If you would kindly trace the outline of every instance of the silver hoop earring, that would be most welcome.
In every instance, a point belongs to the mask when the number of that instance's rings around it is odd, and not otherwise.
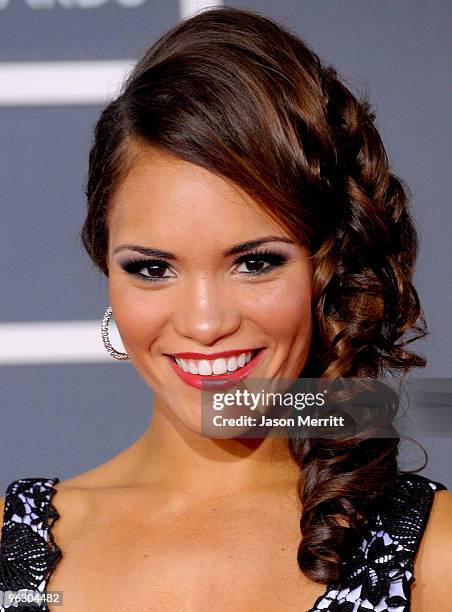
[[[122,360],[126,360],[130,359],[129,354],[121,352],[114,349],[110,342],[108,332],[109,321],[110,321],[112,314],[112,307],[108,306],[106,310],[102,321],[101,328],[101,334],[104,345],[107,350],[115,359]]]

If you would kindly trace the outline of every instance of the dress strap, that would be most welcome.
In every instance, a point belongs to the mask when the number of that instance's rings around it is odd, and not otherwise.
[[[380,513],[380,524],[384,533],[388,533],[392,541],[393,559],[394,568],[388,567],[390,580],[398,579],[403,591],[396,592],[385,601],[394,606],[405,604],[407,610],[410,610],[411,592],[411,587],[415,579],[413,573],[415,560],[423,534],[427,525],[434,499],[435,491],[446,490],[446,486],[438,482],[416,474],[401,474],[398,487],[385,507]]]
[[[324,611],[335,612],[372,612],[381,612],[394,609],[398,612],[408,612],[410,608],[411,594],[411,586],[415,579],[413,573],[414,562],[430,513],[434,498],[435,491],[447,489],[444,485],[419,475],[402,473],[399,477],[398,485],[394,493],[386,499],[367,525],[361,543],[344,565],[344,577],[338,585],[332,585],[324,596],[320,598],[310,612]]]
[[[51,529],[59,515],[51,500],[56,491],[53,485],[60,481],[58,477],[50,478],[33,477],[14,480],[7,486],[5,497],[5,504],[0,545],[0,612],[8,609],[2,606],[4,591],[18,591],[22,589],[31,589],[44,593],[49,578],[57,562],[63,554],[54,540]],[[45,605],[37,609],[48,610]]]

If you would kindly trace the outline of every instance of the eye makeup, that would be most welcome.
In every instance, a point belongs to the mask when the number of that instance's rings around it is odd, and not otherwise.
[[[120,267],[126,272],[146,282],[164,282],[166,279],[175,277],[173,275],[164,275],[165,270],[170,268],[169,263],[161,259],[147,259],[135,257],[119,262]],[[267,265],[260,269],[237,273],[247,276],[255,277],[264,275],[285,264],[289,258],[287,254],[281,251],[272,249],[256,250],[242,255],[234,261],[234,267],[244,264],[248,266],[262,263]],[[145,268],[148,272],[148,274],[141,273]],[[152,274],[151,270],[159,272],[158,274]]]

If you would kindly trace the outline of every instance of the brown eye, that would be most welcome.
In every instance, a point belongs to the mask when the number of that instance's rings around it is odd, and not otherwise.
[[[153,265],[147,265],[142,268],[143,270],[147,270],[149,272],[149,276],[161,278],[164,277],[164,273],[168,265],[164,264],[155,264]]]
[[[254,275],[264,274],[284,264],[288,258],[285,254],[275,251],[266,251],[262,252],[249,253],[240,257],[236,260],[236,264],[245,265],[245,270],[238,270],[239,274]]]
[[[158,281],[173,277],[175,275],[165,273],[169,270],[169,266],[167,262],[160,260],[147,260],[134,259],[120,263],[121,268],[128,273],[146,281]],[[148,273],[142,273],[142,270],[146,270]]]
[[[258,256],[260,257],[249,257],[245,263],[244,261],[242,265],[247,265],[245,266],[249,269],[247,271],[252,273],[255,272],[259,272],[266,268],[265,264],[269,264],[265,261],[264,257]]]

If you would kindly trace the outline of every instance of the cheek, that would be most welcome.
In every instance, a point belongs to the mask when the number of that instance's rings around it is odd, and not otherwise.
[[[270,285],[263,285],[262,292],[257,291],[248,305],[248,311],[253,313],[253,319],[270,334],[279,338],[291,338],[301,332],[305,334],[311,329],[312,322],[311,307],[311,283],[309,277],[303,275],[299,277],[290,277],[276,281]]]
[[[113,316],[120,332],[124,345],[132,350],[136,347],[141,346],[148,347],[152,342],[165,322],[167,309],[162,304],[156,292],[151,301],[149,297],[149,293],[145,290],[134,287],[121,285],[111,280],[109,288],[110,301],[113,311]]]

